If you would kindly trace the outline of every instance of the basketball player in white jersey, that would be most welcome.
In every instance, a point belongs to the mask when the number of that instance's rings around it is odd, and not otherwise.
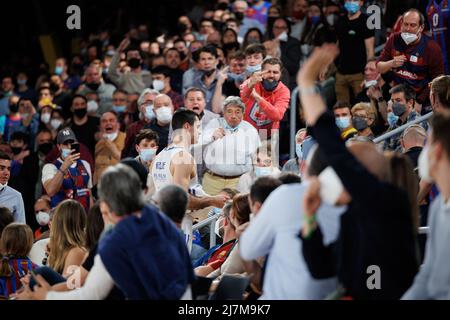
[[[198,185],[198,180],[195,160],[189,151],[190,146],[197,143],[200,130],[200,122],[197,114],[191,110],[183,109],[178,109],[173,116],[172,121],[173,134],[172,143],[160,152],[153,161],[150,174],[152,179],[155,190],[157,192],[167,185],[174,184],[178,185],[187,191],[194,188]],[[214,196],[214,197],[206,195],[199,197],[195,195],[189,194],[189,199],[188,208],[192,210],[196,210],[211,206],[222,208],[225,202],[228,198],[222,195]]]

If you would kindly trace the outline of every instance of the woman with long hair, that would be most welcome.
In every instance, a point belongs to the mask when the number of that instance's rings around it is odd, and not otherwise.
[[[81,204],[73,200],[66,200],[57,205],[52,221],[50,232],[48,266],[53,269],[64,277],[70,275],[70,266],[81,266],[86,257],[87,253],[85,246],[85,238],[86,214]]]

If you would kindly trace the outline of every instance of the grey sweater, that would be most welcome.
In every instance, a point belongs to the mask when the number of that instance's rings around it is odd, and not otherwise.
[[[416,276],[413,284],[409,290],[403,295],[402,300],[448,299],[450,299],[450,230],[450,203],[444,203],[440,194],[433,202],[430,208],[428,224],[430,228],[426,246],[425,259],[420,271]]]

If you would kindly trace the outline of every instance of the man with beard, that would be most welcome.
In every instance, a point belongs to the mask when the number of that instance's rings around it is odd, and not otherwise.
[[[114,92],[116,88],[111,84],[105,83],[103,79],[100,71],[98,67],[91,65],[86,69],[85,74],[85,84],[81,85],[77,93],[86,96],[87,93],[93,92],[97,93],[100,99],[99,108],[101,110],[110,110],[112,107],[112,97]]]

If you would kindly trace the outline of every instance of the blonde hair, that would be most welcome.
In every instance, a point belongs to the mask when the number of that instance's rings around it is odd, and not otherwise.
[[[70,200],[65,200],[57,206],[53,217],[50,232],[50,240],[49,244],[50,252],[48,260],[49,266],[59,273],[62,274],[64,270],[65,262],[67,255],[72,248],[84,248],[85,244],[85,238],[86,214],[84,209],[78,201]]]
[[[377,117],[376,111],[375,110],[372,105],[368,103],[361,102],[356,104],[351,108],[351,113],[353,117],[357,111],[365,111],[367,114],[368,118],[369,118],[375,121]]]
[[[431,84],[430,85],[432,92],[438,99],[441,104],[447,108],[450,108],[450,76],[445,75],[441,75],[432,80]]]

